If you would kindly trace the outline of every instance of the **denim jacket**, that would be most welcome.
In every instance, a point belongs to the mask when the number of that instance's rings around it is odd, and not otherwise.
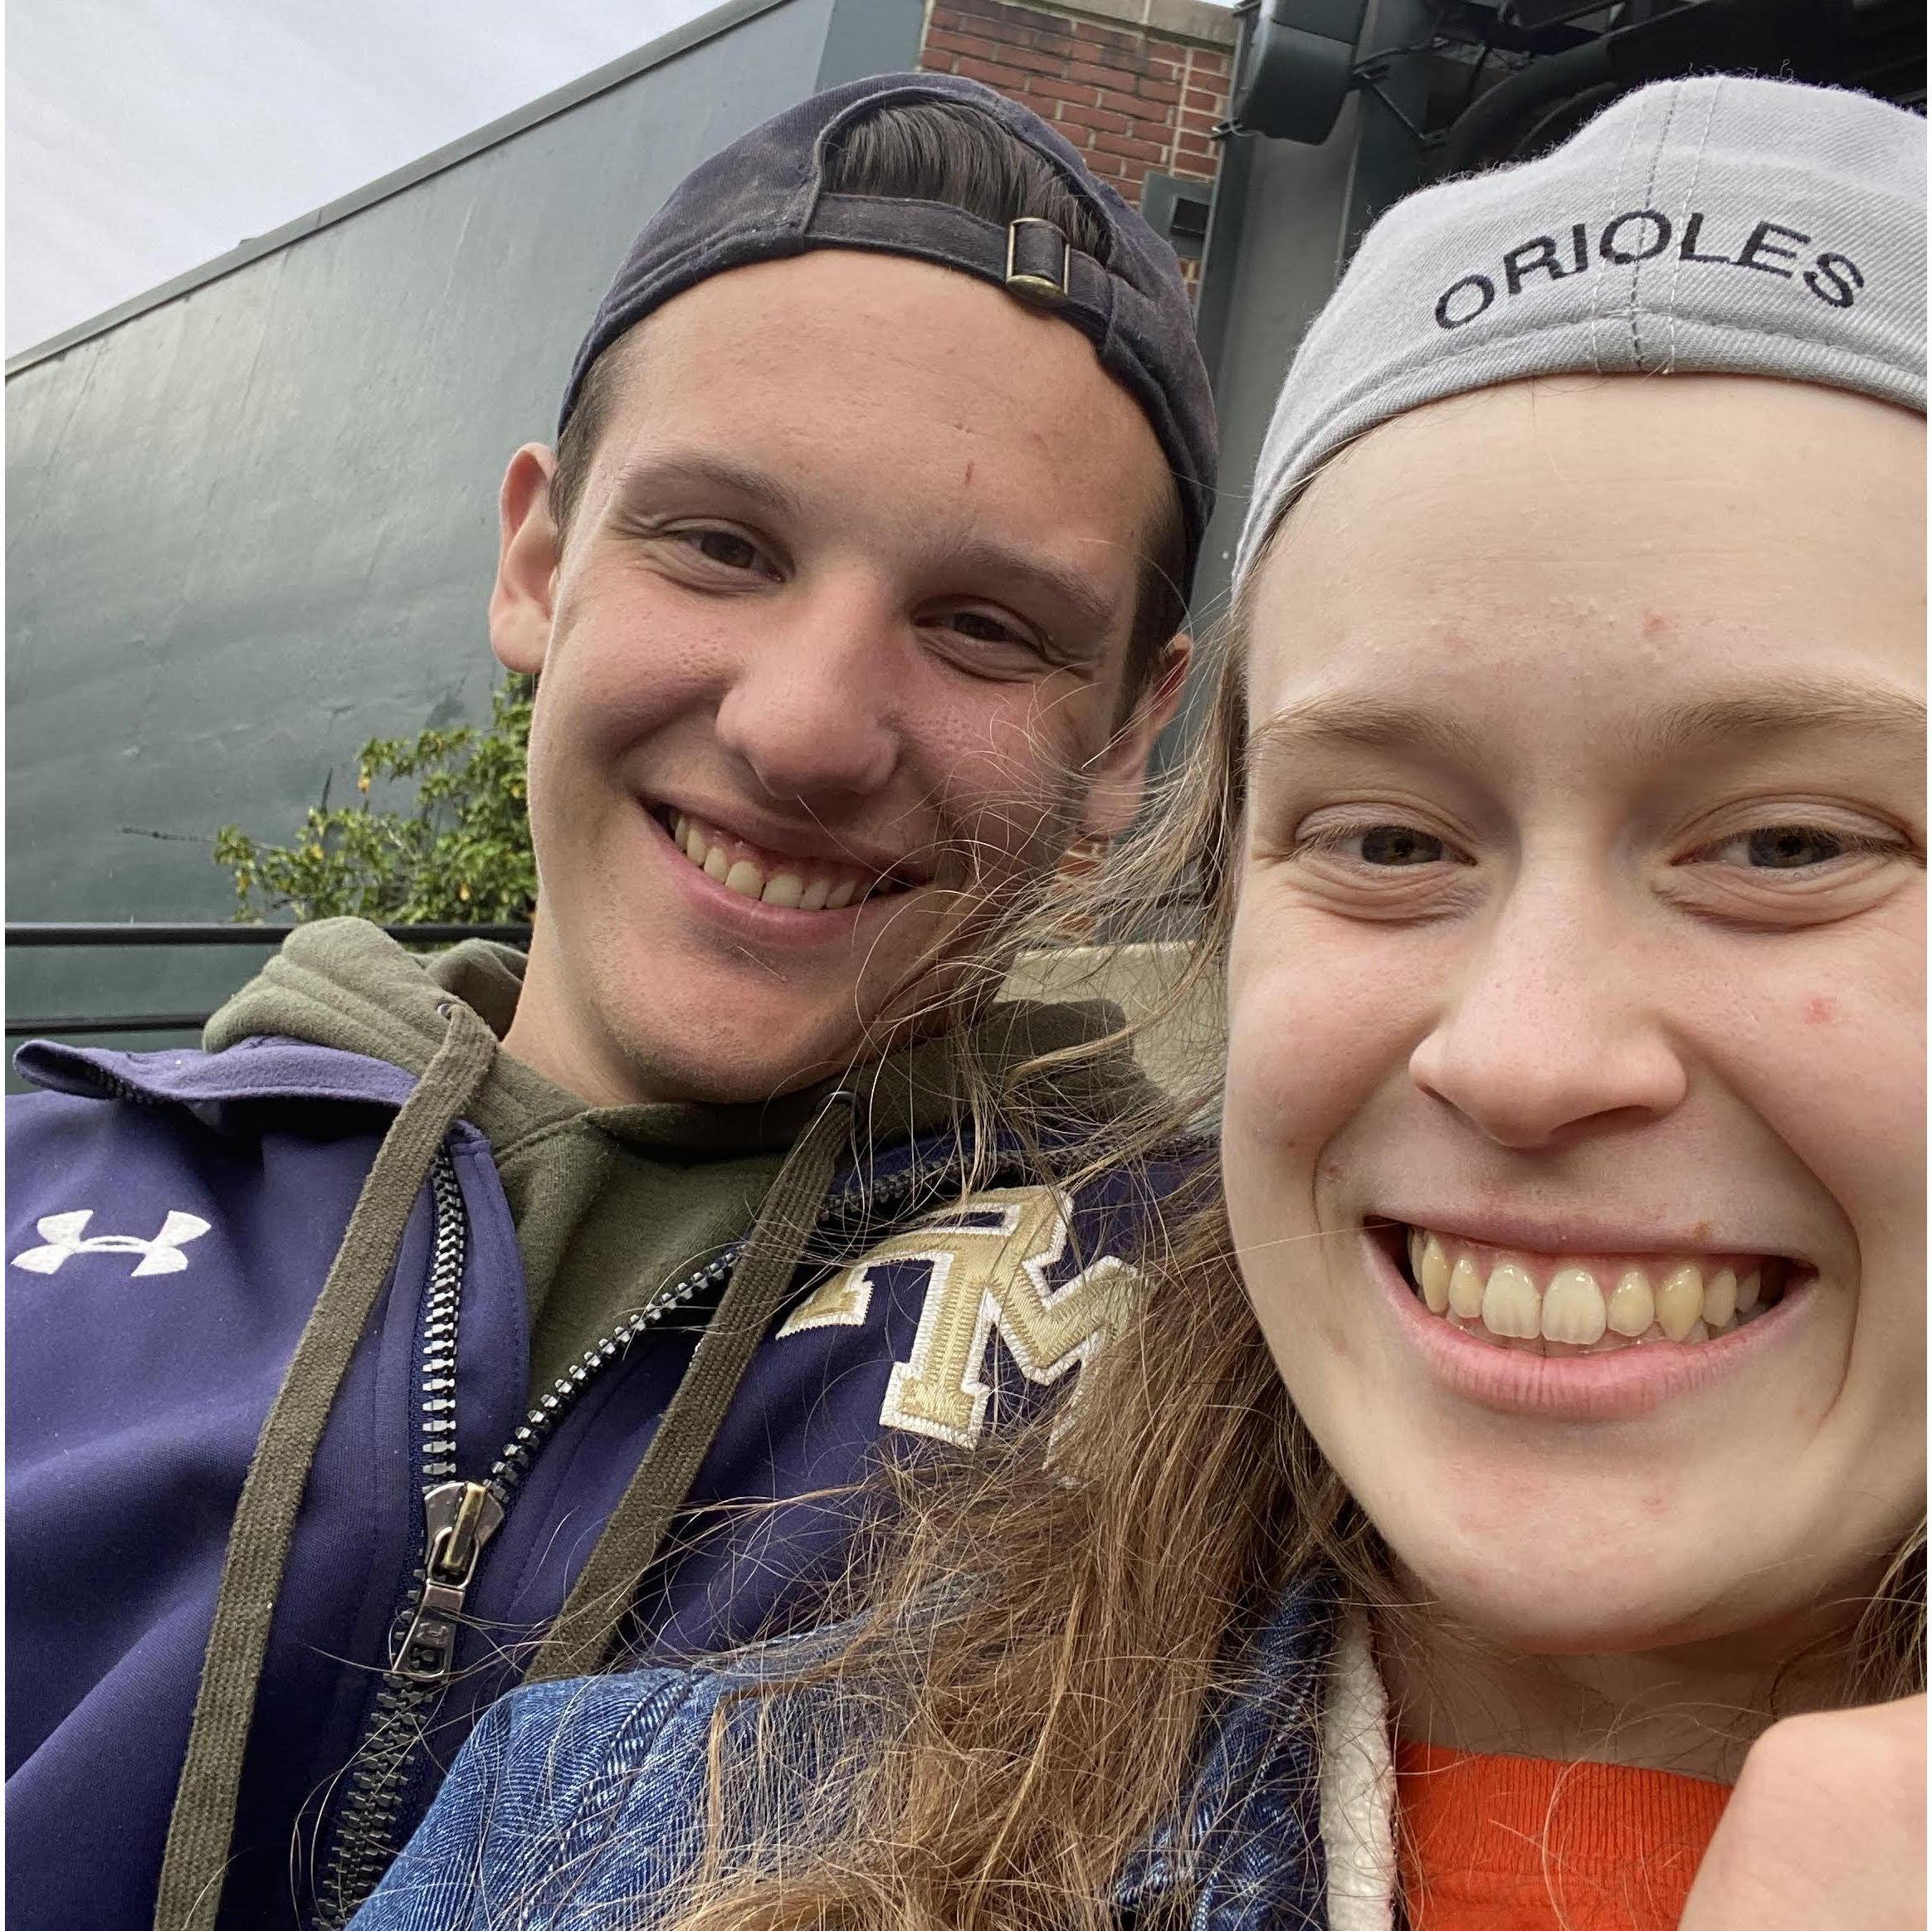
[[[675,1904],[702,1846],[710,1728],[723,1698],[797,1660],[795,1646],[772,1645],[710,1670],[656,1670],[532,1686],[500,1701],[477,1727],[418,1832],[353,1925],[356,1931],[603,1931],[649,1924]],[[1335,1616],[1327,1587],[1316,1582],[1290,1591],[1251,1643],[1238,1689],[1207,1717],[1188,1799],[1172,1825],[1155,1832],[1122,1871],[1114,1893],[1120,1923],[1173,1922],[1177,1906],[1193,1931],[1261,1931],[1332,1925],[1339,1931],[1388,1931],[1393,1908],[1386,1713],[1359,1631]],[[822,1701],[782,1726],[798,1740],[801,1779],[827,1715]],[[1194,1818],[1195,1848],[1183,1855],[1179,1814]],[[755,1706],[749,1698],[732,1704],[725,1720],[737,1722]],[[775,1695],[823,1699],[830,1691],[783,1690]]]

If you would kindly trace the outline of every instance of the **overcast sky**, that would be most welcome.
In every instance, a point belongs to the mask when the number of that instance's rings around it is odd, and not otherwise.
[[[638,46],[705,11],[712,0],[11,0],[7,8],[7,353],[10,355],[362,185]]]

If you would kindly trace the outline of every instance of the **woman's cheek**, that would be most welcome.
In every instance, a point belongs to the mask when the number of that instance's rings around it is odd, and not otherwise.
[[[1343,919],[1329,912],[1250,893],[1240,909],[1230,958],[1228,1106],[1250,1131],[1266,1129],[1276,1145],[1314,1155],[1391,1076],[1404,1077],[1408,1058],[1427,1031],[1446,976],[1455,969],[1442,934]]]
[[[1920,934],[1905,932],[1905,907],[1881,930],[1846,931],[1847,944],[1794,949],[1785,960],[1711,964],[1700,985],[1729,995],[1698,998],[1700,1044],[1715,1073],[1779,1137],[1828,1192],[1850,1223],[1865,1264],[1908,1251],[1921,1258],[1925,1175],[1925,1017]],[[1914,895],[1909,919],[1919,923],[1921,901]]]

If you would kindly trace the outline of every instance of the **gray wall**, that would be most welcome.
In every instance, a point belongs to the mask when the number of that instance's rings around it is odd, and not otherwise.
[[[22,357],[9,367],[8,917],[16,919],[186,919],[228,916],[232,890],[200,841],[231,820],[277,841],[291,834],[332,770],[342,787],[362,740],[484,714],[495,674],[482,622],[495,553],[495,493],[507,454],[523,440],[549,438],[568,361],[606,282],[637,228],[693,165],[748,128],[819,87],[916,61],[920,0],[735,0],[698,22],[422,163]],[[248,973],[251,953],[219,951],[12,953],[8,1012],[187,1011],[212,1003]]]

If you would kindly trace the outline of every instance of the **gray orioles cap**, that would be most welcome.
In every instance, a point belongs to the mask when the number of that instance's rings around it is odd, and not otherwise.
[[[1095,179],[1071,145],[1035,115],[980,84],[959,76],[911,74],[870,77],[816,95],[755,128],[693,170],[640,234],[601,304],[573,366],[558,425],[562,434],[593,362],[637,322],[696,283],[730,269],[829,246],[900,254],[977,276],[1063,319],[1090,339],[1103,367],[1129,392],[1153,427],[1178,488],[1186,533],[1188,590],[1210,513],[1217,456],[1213,400],[1193,330],[1192,308],[1173,251],[1114,190]],[[1076,248],[1053,223],[1023,219],[1003,227],[957,207],[929,202],[831,194],[823,188],[824,162],[846,128],[890,105],[944,103],[981,112],[1045,158],[1093,213],[1107,240],[1104,262]]]
[[[1546,157],[1429,188],[1393,207],[1372,230],[1297,353],[1266,438],[1235,567],[1242,582],[1296,491],[1345,444],[1384,420],[1432,401],[1525,378],[1571,372],[1754,373],[1854,390],[1923,412],[1926,406],[1926,126],[1919,116],[1869,96],[1767,80],[1708,75],[1647,86],[1623,96]]]

